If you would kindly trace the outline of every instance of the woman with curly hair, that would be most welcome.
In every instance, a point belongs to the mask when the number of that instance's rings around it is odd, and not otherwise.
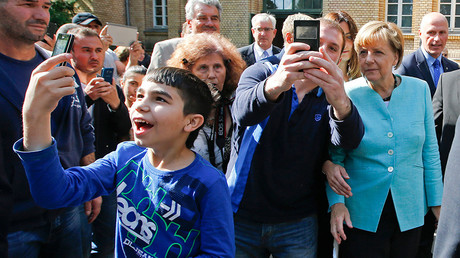
[[[230,155],[231,138],[232,128],[232,120],[230,111],[234,93],[237,87],[240,76],[246,65],[236,47],[226,38],[218,34],[202,33],[186,37],[184,41],[179,44],[169,60],[167,62],[167,66],[182,68],[188,70],[207,83],[215,101],[214,108],[206,125],[201,129],[192,149],[206,159],[217,168],[225,173]]]
[[[353,19],[349,14],[344,11],[340,11],[336,12],[332,12],[328,14],[323,18],[335,21],[338,23],[345,33],[346,43],[342,54],[340,63],[338,64],[343,73],[344,80],[349,81],[361,77],[359,66],[357,53],[354,49],[353,45],[358,29],[356,24]]]

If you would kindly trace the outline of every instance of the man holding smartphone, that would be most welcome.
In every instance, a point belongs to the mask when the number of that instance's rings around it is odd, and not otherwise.
[[[48,0],[27,1],[9,0],[0,1],[0,34],[2,39],[0,43],[0,110],[0,147],[0,257],[82,257],[82,236],[80,220],[80,214],[84,212],[82,207],[68,208],[56,210],[49,210],[37,206],[31,196],[27,179],[22,164],[12,151],[13,142],[22,137],[22,105],[32,72],[40,63],[50,57],[47,53],[33,44],[42,39],[46,32],[50,17],[49,10],[52,3]],[[61,164],[65,167],[91,164],[94,160],[94,140],[93,129],[90,123],[91,119],[84,104],[84,97],[81,87],[71,78],[75,72],[69,67],[55,67],[37,82],[30,82],[42,87],[51,84],[56,84],[66,79],[75,85],[75,93],[62,98],[51,116],[53,137],[59,141],[58,148]],[[62,55],[49,59],[57,63],[70,60]]]
[[[285,42],[285,48],[279,55],[270,57],[268,62],[257,63],[245,70],[240,79],[232,109],[232,113],[236,129],[232,141],[232,151],[227,173],[227,178],[233,204],[237,257],[268,257],[269,253],[276,257],[317,257],[318,233],[318,202],[319,196],[325,196],[321,167],[327,156],[327,150],[330,143],[350,149],[358,146],[364,133],[364,127],[357,110],[345,93],[342,73],[337,65],[344,47],[345,40],[343,31],[337,23],[320,19],[320,28],[319,51],[307,51],[311,48],[305,43],[293,42],[294,20],[307,20],[312,18],[302,14],[287,16],[282,31]],[[329,232],[328,226],[319,230]],[[327,204],[322,205],[327,211]],[[332,247],[332,239],[328,244]]]
[[[82,86],[86,95],[86,103],[92,117],[95,135],[96,159],[101,158],[110,152],[115,150],[118,143],[129,138],[129,132],[131,128],[131,124],[123,93],[120,87],[117,86],[112,78],[108,78],[98,77],[103,67],[105,52],[103,48],[103,44],[98,34],[89,28],[81,27],[68,31],[75,36],[71,64],[75,69],[82,83]],[[116,191],[108,196],[103,196],[103,201],[100,215],[93,223],[93,241],[97,247],[94,251],[101,256],[113,256],[116,218]]]

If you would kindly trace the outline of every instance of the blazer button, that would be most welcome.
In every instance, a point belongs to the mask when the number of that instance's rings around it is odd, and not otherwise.
[[[394,153],[394,152],[391,148],[389,151],[388,149],[388,154],[391,155],[395,154]]]
[[[387,136],[390,138],[392,138],[393,137],[393,133],[392,132],[388,132]]]
[[[394,168],[391,166],[389,167],[388,168],[388,172],[391,172],[389,173],[393,172]]]

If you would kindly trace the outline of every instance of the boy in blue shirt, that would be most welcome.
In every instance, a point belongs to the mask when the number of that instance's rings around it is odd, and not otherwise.
[[[64,171],[59,162],[55,142],[50,133],[50,115],[60,98],[73,92],[72,70],[66,67],[53,68],[56,64],[69,59],[69,55],[64,54],[47,60],[34,70],[23,106],[24,137],[13,146],[23,162],[31,188],[32,195],[38,204],[47,208],[56,208],[77,205],[98,196],[117,190],[118,212],[116,239],[116,257],[234,257],[234,237],[233,222],[228,189],[224,175],[199,156],[190,150],[199,130],[205,121],[211,109],[212,99],[206,84],[185,70],[166,67],[150,72],[139,89],[130,113],[135,141],[120,144],[116,150],[87,167],[75,167]]]

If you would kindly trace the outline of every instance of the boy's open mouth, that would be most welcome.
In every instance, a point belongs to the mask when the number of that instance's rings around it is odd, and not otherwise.
[[[142,119],[137,118],[133,120],[136,127],[136,131],[141,133],[153,127],[153,125]]]

